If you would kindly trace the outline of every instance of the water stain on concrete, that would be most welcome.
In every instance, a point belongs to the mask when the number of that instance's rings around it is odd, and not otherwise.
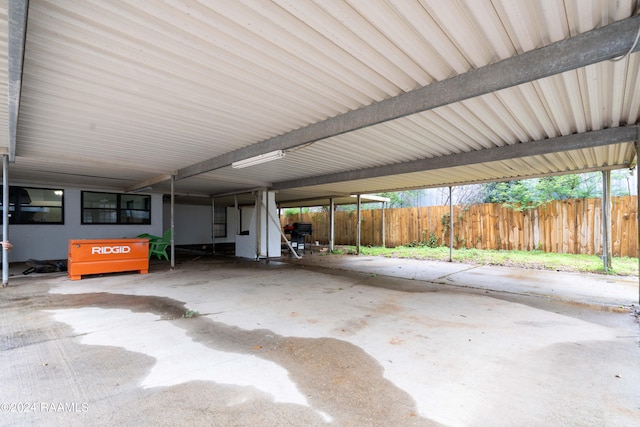
[[[113,294],[103,292],[65,295],[49,294],[47,289],[40,288],[28,295],[16,288],[10,289],[8,293],[5,289],[0,300],[0,309],[40,311],[92,307],[107,309],[124,309],[142,313],[152,313],[184,330],[193,341],[216,350],[252,355],[275,363],[286,369],[290,377],[315,411],[326,414],[338,425],[380,425],[433,426],[439,424],[418,415],[415,401],[408,394],[383,377],[383,370],[377,361],[353,344],[333,338],[298,338],[281,336],[267,329],[255,330],[246,330],[214,321],[205,315],[188,318],[183,317],[186,311],[184,302],[162,297]],[[4,337],[0,345],[1,350],[10,350],[38,343],[45,334],[35,328]],[[319,418],[317,414],[307,414],[305,424],[324,425],[328,420]],[[201,386],[191,385],[175,386],[170,388],[195,391]],[[286,407],[262,401],[261,406]],[[287,415],[280,414],[281,420],[286,420]],[[99,364],[92,369],[101,370]],[[203,387],[211,387],[203,382]]]

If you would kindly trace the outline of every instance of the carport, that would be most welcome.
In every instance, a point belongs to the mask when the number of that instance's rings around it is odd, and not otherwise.
[[[3,4],[7,34],[8,106],[0,111],[7,130],[3,152],[5,183],[76,185],[118,191],[146,191],[175,196],[207,198],[258,191],[272,192],[277,203],[418,188],[440,187],[559,174],[631,168],[635,165],[640,105],[637,2],[609,0],[529,2],[492,1],[364,2],[253,2],[217,1],[210,4],[172,1],[150,7],[134,2],[61,2],[22,0]]]
[[[141,191],[177,199],[231,205],[238,196],[259,194],[278,205],[313,199],[327,200],[387,191],[441,187],[601,170],[606,181],[611,170],[636,166],[640,111],[640,19],[637,0],[559,0],[518,2],[506,0],[344,1],[87,1],[17,0],[0,4],[4,35],[0,71],[9,103],[1,105],[4,206],[8,206],[8,184],[62,185],[126,193]],[[12,391],[0,404],[38,400],[37,415],[11,418],[17,424],[169,424],[188,421],[215,423],[275,424],[283,419],[292,424],[473,425],[555,424],[576,425],[637,425],[638,372],[637,323],[626,313],[592,310],[586,305],[527,295],[443,284],[365,272],[317,270],[280,262],[264,263],[214,257],[201,264],[186,261],[178,271],[164,267],[150,275],[101,277],[70,287],[64,275],[3,289],[1,333],[8,337],[1,357],[3,383]],[[42,402],[72,404],[76,417],[43,411]],[[3,236],[10,239],[6,208],[3,212]],[[7,282],[7,251],[3,251],[3,283]],[[349,398],[347,416],[341,414],[340,399]]]

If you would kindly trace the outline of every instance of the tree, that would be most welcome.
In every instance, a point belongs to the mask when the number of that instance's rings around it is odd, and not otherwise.
[[[308,207],[305,207],[301,209],[299,208],[289,208],[285,209],[284,213],[285,217],[289,217],[300,214],[301,213],[306,213],[310,212]]]
[[[417,206],[417,201],[419,194],[420,190],[409,190],[401,192],[388,192],[376,194],[379,196],[389,198],[390,200],[389,204],[391,208],[402,208],[406,207]]]
[[[483,189],[484,195],[483,202],[488,203],[501,203],[506,207],[519,211],[536,208],[552,201],[578,198],[597,197],[600,193],[601,176],[596,172],[591,174],[575,175],[576,174],[554,176],[518,181],[510,181],[486,184]]]
[[[495,182],[483,184],[474,184],[454,187],[454,204],[470,205],[480,203],[500,203],[509,208],[520,210],[533,209],[554,200],[601,197],[602,187],[602,172],[592,172],[590,173],[561,175],[515,181]],[[632,194],[632,184],[631,179],[634,172],[628,169],[612,170],[611,177],[611,196],[623,196]],[[381,193],[377,195],[390,198],[390,207],[405,207],[418,206],[419,197],[422,190],[412,190],[410,191]],[[448,196],[438,198],[438,203],[448,203]],[[443,194],[447,193],[446,186],[439,189]]]

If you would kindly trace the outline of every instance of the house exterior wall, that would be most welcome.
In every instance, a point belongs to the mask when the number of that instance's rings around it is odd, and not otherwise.
[[[189,205],[175,204],[174,209],[175,233],[174,237],[175,245],[191,245],[212,244],[212,207],[204,205]],[[215,243],[222,243],[235,242],[236,218],[235,208],[229,207],[227,210],[227,237],[219,237],[215,239]],[[170,203],[164,203],[163,210],[163,227],[165,230],[170,228],[171,216]]]
[[[161,235],[163,231],[163,220],[162,195],[157,194],[151,195],[151,225],[140,224],[130,225],[99,225],[81,224],[81,188],[64,188],[64,224],[9,224],[7,240],[11,241],[13,248],[8,254],[9,262],[23,262],[29,259],[50,260],[67,258],[68,241],[74,239],[100,239],[134,237],[143,233]]]
[[[24,262],[30,259],[45,260],[68,259],[68,240],[89,239],[130,238],[145,233],[160,236],[171,226],[170,204],[163,202],[162,194],[151,194],[151,225],[137,224],[109,225],[81,223],[81,193],[86,189],[56,186],[56,189],[64,189],[64,224],[9,224],[7,239],[13,244],[13,248],[8,254],[9,263]],[[212,224],[212,206],[202,205],[186,205],[176,204],[174,208],[175,222],[175,245],[211,244]],[[233,207],[227,207],[227,237],[214,239],[216,243],[235,243],[240,212]],[[279,236],[273,232],[273,245],[279,245]],[[93,188],[89,191],[110,191]],[[18,184],[28,187],[29,183]],[[3,239],[2,234],[0,227],[0,239]],[[251,212],[245,212],[250,218]],[[42,184],[36,187],[43,188]]]

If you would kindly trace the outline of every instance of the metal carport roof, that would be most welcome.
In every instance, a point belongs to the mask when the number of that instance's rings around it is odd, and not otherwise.
[[[640,112],[640,59],[638,2],[634,0],[545,0],[524,2],[508,0],[269,1],[251,0],[182,1],[24,0],[0,4],[4,33],[1,62],[9,64],[1,76],[10,102],[0,110],[3,131],[9,135],[0,148],[15,161],[9,169],[12,182],[68,185],[126,191],[151,186],[154,192],[168,193],[173,175],[177,195],[206,196],[246,192],[259,188],[275,189],[278,202],[413,188],[433,187],[555,174],[631,167],[635,164]],[[285,150],[285,158],[241,170],[230,167],[232,162],[278,149]]]

